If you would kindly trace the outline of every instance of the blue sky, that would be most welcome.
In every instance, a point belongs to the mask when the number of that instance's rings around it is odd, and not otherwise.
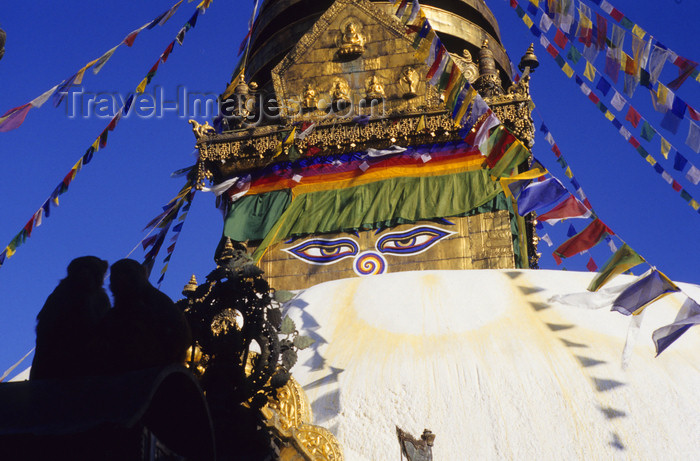
[[[35,318],[44,301],[61,278],[70,259],[93,253],[112,262],[127,256],[145,235],[141,230],[181,188],[184,180],[170,178],[170,172],[194,164],[194,139],[186,118],[166,109],[160,116],[133,116],[122,120],[93,160],[79,172],[57,208],[0,269],[0,373],[33,347]],[[700,243],[696,235],[700,217],[658,176],[556,65],[549,55],[536,43],[535,51],[541,64],[532,79],[531,91],[537,107],[533,117],[538,128],[543,118],[600,218],[645,258],[675,280],[700,283]],[[133,30],[167,10],[175,1],[123,2],[54,1],[40,0],[22,3],[4,2],[0,9],[0,25],[8,34],[5,57],[0,61],[0,112],[29,102],[117,44]],[[110,121],[95,115],[70,117],[71,103],[55,108],[49,103],[31,111],[22,127],[0,135],[0,157],[3,163],[0,185],[0,246],[4,247],[16,235]],[[173,102],[186,93],[219,93],[225,87],[236,64],[238,46],[246,31],[253,1],[216,0],[158,71],[146,93]],[[132,92],[193,12],[197,3],[185,3],[166,25],[141,32],[131,48],[121,46],[97,76],[88,71],[82,83],[85,93],[124,96]],[[161,289],[176,300],[192,273],[200,280],[214,267],[213,253],[222,231],[222,219],[211,194],[197,193]],[[697,61],[700,53],[692,19],[700,17],[700,3],[690,0],[616,0],[610,3],[677,53]],[[487,1],[499,22],[503,41],[512,60],[517,63],[534,38],[504,0]],[[534,153],[564,184],[570,185],[539,131]],[[657,137],[644,147],[695,197],[700,199],[700,186],[693,186],[660,157]],[[638,90],[631,102],[657,127],[662,117],[653,110],[647,90]],[[700,156],[684,145],[688,125],[686,120],[676,137],[663,133],[692,163],[700,165]],[[688,80],[677,93],[695,108],[700,107],[700,83]],[[556,243],[565,240],[567,223],[544,228]],[[562,265],[570,270],[584,270],[589,256],[576,256]],[[610,250],[603,245],[590,252],[600,267],[610,255]],[[557,268],[544,241],[540,246],[543,268]],[[668,63],[660,80],[666,83],[675,77],[676,68]],[[130,256],[141,261],[144,253],[138,248]],[[154,281],[161,267],[162,253],[154,270]],[[581,220],[572,222],[579,231],[586,224]],[[80,360],[80,351],[65,360]]]

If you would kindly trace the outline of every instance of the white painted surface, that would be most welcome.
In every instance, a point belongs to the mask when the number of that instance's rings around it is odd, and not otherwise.
[[[318,341],[302,354],[292,373],[305,388],[313,407],[315,422],[334,431],[343,446],[347,460],[387,461],[400,459],[395,425],[417,436],[427,427],[436,434],[434,457],[435,461],[474,459],[558,460],[569,459],[700,459],[700,326],[691,329],[657,359],[651,339],[652,330],[672,322],[684,298],[678,295],[668,296],[647,308],[630,367],[622,371],[620,361],[630,319],[607,309],[594,311],[546,303],[552,295],[584,291],[593,274],[555,271],[506,271],[488,270],[407,272],[329,282],[302,291],[286,308],[300,330]],[[700,286],[680,284],[685,292],[700,301]],[[614,283],[633,280],[621,275]]]

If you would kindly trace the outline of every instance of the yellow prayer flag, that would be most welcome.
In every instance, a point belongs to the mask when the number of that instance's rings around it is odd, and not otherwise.
[[[700,82],[700,73],[698,73],[698,74],[695,78],[696,81]]]
[[[528,28],[532,27],[533,23],[532,19],[526,14],[525,14],[522,19],[525,24],[526,24]]]
[[[570,168],[571,167],[567,167],[565,171],[565,174],[570,180],[573,176],[573,174]]]
[[[668,93],[668,88],[667,88],[660,82],[658,83],[657,92],[657,105],[660,106],[666,106],[666,104]]]
[[[700,204],[696,201],[693,199],[691,199],[689,203],[692,208],[697,211],[700,207]]]
[[[93,60],[81,69],[77,73],[73,83],[76,85],[78,85],[82,84],[82,80],[84,76],[85,71],[96,63],[99,60]]]
[[[75,177],[75,174],[82,169],[83,163],[83,161],[82,156],[78,161],[72,168],[75,172],[74,174],[73,172],[73,177]]]
[[[568,63],[565,63],[563,67],[561,68],[564,73],[570,78],[572,77],[574,72],[572,68],[570,67]]]
[[[137,85],[136,92],[138,94],[140,94],[144,92],[148,81],[148,78],[144,78],[138,86]]]
[[[209,7],[213,0],[203,0],[202,2],[198,4],[197,9],[202,8],[206,9]]]
[[[653,166],[657,163],[655,159],[649,155],[648,154],[645,158],[645,159],[649,164]]]
[[[593,82],[595,78],[596,71],[594,67],[591,63],[590,61],[586,60],[586,68],[585,66],[584,76],[589,79],[589,81]]]
[[[613,113],[612,113],[608,110],[605,115],[606,119],[610,120],[608,121],[613,121],[615,117]]]
[[[99,137],[98,137],[91,146],[94,150],[96,153],[99,149]]]
[[[666,140],[662,137],[661,138],[661,152],[664,157],[664,158],[668,159],[668,156],[671,148],[671,144]]]
[[[15,254],[16,250],[11,248],[10,246],[7,246],[5,250],[7,258],[10,258]]]
[[[59,200],[58,196],[52,198],[53,203],[57,206],[59,206]]]
[[[435,37],[435,32],[431,29],[428,33],[425,39],[423,39],[418,48],[414,54],[415,57],[421,61],[425,61],[430,53],[430,49],[432,45],[433,38]]]
[[[539,5],[539,0],[530,0],[528,1],[536,7],[540,6]]]
[[[641,28],[637,25],[635,24],[632,29],[632,33],[634,34],[641,39],[643,39],[646,34],[646,32]]]

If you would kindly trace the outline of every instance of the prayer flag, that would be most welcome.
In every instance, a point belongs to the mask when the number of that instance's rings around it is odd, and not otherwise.
[[[581,53],[578,50],[573,44],[569,49],[567,53],[567,58],[576,65],[579,62],[582,57]]]
[[[485,162],[492,169],[501,159],[507,150],[516,140],[515,136],[502,125],[499,126],[492,132],[487,140],[485,149],[488,153]]]
[[[651,141],[653,139],[654,135],[656,132],[652,126],[645,120],[644,120],[641,131],[641,137],[647,141]]]
[[[666,294],[674,292],[680,291],[676,285],[662,273],[655,269],[652,269],[629,286],[617,297],[613,304],[612,310],[622,313],[624,315],[637,315],[642,312],[644,308]]]
[[[544,32],[548,32],[548,31],[551,27],[553,23],[551,19],[545,14],[543,14],[540,20],[539,26]]]
[[[652,337],[656,347],[657,356],[667,348],[690,328],[695,325],[700,324],[700,305],[691,298],[688,297],[682,306],[672,324],[659,328],[653,332]]]
[[[562,244],[554,251],[553,256],[560,258],[567,258],[578,254],[595,246],[607,235],[614,235],[614,232],[607,227],[600,219],[596,218],[582,231],[569,239]]]
[[[650,77],[650,83],[655,84],[658,80],[660,74],[666,61],[670,54],[669,50],[662,48],[655,44],[650,54],[648,66]]]
[[[21,106],[11,109],[4,114],[0,118],[0,132],[6,132],[15,129],[21,125],[24,121],[29,110],[33,107],[31,103],[28,103]]]
[[[611,78],[613,82],[617,83],[620,69],[620,62],[615,59],[614,53],[610,48],[606,52],[606,58],[604,72]]]
[[[691,121],[689,123],[689,130],[687,138],[685,142],[695,153],[700,153],[700,127]]]
[[[30,104],[34,107],[38,108],[42,106],[56,90],[59,86],[57,85],[52,88],[30,102]]]
[[[693,164],[691,166],[687,173],[686,174],[686,178],[695,185],[697,185],[700,181],[700,169],[696,168]]]
[[[596,46],[600,51],[606,47],[607,33],[607,20],[602,16],[596,12],[596,23],[597,27],[596,42]]]
[[[553,243],[549,235],[548,234],[544,234],[541,238],[543,240],[547,243],[549,247],[553,246]]]
[[[610,88],[611,90],[611,84],[604,78],[602,76],[596,86],[597,89],[600,90],[603,95],[606,96],[608,95]]]
[[[671,148],[671,144],[665,139],[661,136],[661,152],[664,157],[664,158],[668,159],[669,153]]]
[[[537,217],[539,222],[545,222],[552,225],[564,219],[589,218],[592,213],[577,198],[570,194],[569,197],[551,210]]]
[[[637,128],[641,119],[641,115],[635,110],[633,106],[630,105],[630,106],[626,115],[625,119],[631,123],[635,128]]]
[[[563,49],[565,48],[568,41],[568,40],[564,34],[561,29],[557,29],[554,39],[554,41],[559,47],[559,48]]]
[[[595,74],[596,74],[594,66],[592,65],[590,61],[586,60],[586,66],[584,72],[584,76],[589,79],[589,81],[593,82],[595,78]]]
[[[698,64],[692,61],[679,57],[679,59],[683,59],[679,68],[679,76],[667,85],[667,86],[676,92],[685,81],[695,70]],[[678,60],[676,60],[676,64],[678,64]]]
[[[588,291],[597,291],[603,286],[618,275],[646,261],[641,256],[625,243],[615,253],[606,263],[597,276],[591,282],[588,287]]]
[[[596,272],[598,268],[595,262],[591,256],[587,264],[586,265],[587,269],[591,272]]]
[[[509,175],[513,169],[528,159],[530,152],[520,141],[516,140],[508,149],[497,164],[491,169],[491,174],[498,178]]]
[[[572,237],[578,233],[572,223],[570,225],[567,231],[567,237]]]
[[[523,189],[517,202],[518,209],[518,213],[523,216],[529,213],[555,204],[568,194],[568,192],[558,179],[552,177],[543,181],[532,183]]]
[[[673,133],[673,134],[677,134],[678,130],[679,130],[682,119],[678,117],[675,113],[671,111],[667,111],[663,118],[661,123],[661,127]]]

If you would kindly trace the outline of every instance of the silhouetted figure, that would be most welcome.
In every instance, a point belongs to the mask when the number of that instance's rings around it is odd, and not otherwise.
[[[93,256],[86,256],[72,260],[67,269],[67,277],[63,279],[47,299],[37,317],[36,337],[36,348],[29,379],[58,378],[92,375],[92,358],[90,354],[93,349],[97,326],[110,309],[109,297],[103,287],[104,278],[108,267],[108,262]]]
[[[169,297],[151,285],[144,267],[136,261],[129,259],[122,259],[111,266],[110,287],[114,300],[114,306],[105,317],[103,327],[106,345],[104,365],[105,371],[109,373],[119,373],[127,371],[184,362],[186,349],[191,345],[191,332],[183,313],[177,308]]]

